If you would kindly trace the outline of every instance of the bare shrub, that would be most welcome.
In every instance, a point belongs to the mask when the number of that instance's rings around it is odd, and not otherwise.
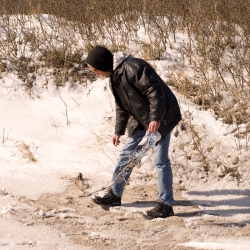
[[[232,134],[236,141],[236,149],[239,153],[249,148],[250,106],[248,101],[250,96],[250,41],[249,37],[250,31],[250,0],[244,0],[201,0],[184,0],[180,1],[170,0],[143,1],[125,0],[105,0],[101,1],[93,0],[60,0],[22,0],[15,4],[8,0],[0,0],[1,7],[0,14],[1,37],[0,42],[0,64],[2,75],[11,71],[18,71],[18,76],[23,82],[24,88],[28,91],[33,87],[38,67],[51,68],[56,86],[64,86],[67,81],[71,81],[84,84],[95,79],[95,75],[87,70],[86,64],[82,58],[97,44],[106,46],[114,52],[121,50],[130,53],[141,56],[148,60],[163,60],[166,49],[175,50],[179,49],[179,54],[174,63],[180,68],[169,73],[169,84],[195,103],[199,109],[209,110],[214,113],[216,118],[234,127]],[[192,149],[206,171],[210,171],[208,160],[209,150],[203,143],[204,139],[192,124],[181,123],[177,134],[189,132],[193,139]],[[186,159],[193,159],[184,144],[183,149]],[[177,32],[184,34],[182,42],[177,36]],[[139,37],[140,31],[145,35],[145,41]],[[230,165],[223,163],[226,167],[230,169]],[[231,103],[226,103],[227,99],[231,99]]]

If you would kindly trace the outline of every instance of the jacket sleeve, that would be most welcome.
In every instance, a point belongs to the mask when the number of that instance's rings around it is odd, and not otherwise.
[[[137,89],[144,95],[146,96],[149,102],[150,114],[150,121],[158,121],[162,120],[165,113],[165,98],[163,82],[151,66],[146,63],[144,63],[144,64],[134,70],[134,75],[133,73],[132,81]]]
[[[118,135],[124,135],[125,133],[128,122],[130,115],[122,110],[117,104],[116,102],[116,117],[115,134]]]

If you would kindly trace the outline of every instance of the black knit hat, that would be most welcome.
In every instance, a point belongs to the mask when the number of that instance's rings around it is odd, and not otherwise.
[[[96,69],[103,71],[112,71],[113,69],[113,56],[111,52],[106,48],[101,46],[97,46],[91,50],[88,55],[86,59],[87,64],[88,64],[95,68]]]

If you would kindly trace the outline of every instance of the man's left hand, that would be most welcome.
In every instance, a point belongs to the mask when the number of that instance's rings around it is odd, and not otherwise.
[[[152,121],[149,123],[148,132],[149,134],[153,132],[154,133],[156,133],[158,130],[160,126],[160,121]]]

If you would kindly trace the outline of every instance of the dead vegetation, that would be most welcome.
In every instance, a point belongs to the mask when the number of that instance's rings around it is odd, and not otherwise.
[[[120,50],[130,53],[131,45],[138,48],[132,52],[149,60],[157,60],[166,59],[164,53],[167,48],[176,49],[177,32],[183,32],[188,35],[183,47],[179,48],[181,57],[176,63],[183,67],[183,70],[170,72],[169,83],[203,109],[212,109],[217,118],[228,124],[236,123],[249,125],[248,105],[241,101],[249,98],[250,83],[249,72],[249,33],[250,21],[248,17],[249,1],[229,1],[225,2],[221,0],[205,1],[197,1],[193,0],[177,1],[168,0],[162,1],[114,1],[84,1],[84,5],[80,0],[70,1],[34,1],[22,0],[16,5],[11,4],[11,1],[1,0],[1,17],[0,21],[3,37],[0,42],[1,72],[16,70],[26,90],[31,89],[35,83],[37,71],[41,68],[53,68],[52,75],[57,86],[64,86],[65,82],[71,81],[86,85],[88,80],[93,81],[96,77],[88,71],[83,58],[90,49],[97,44],[107,45],[113,52]],[[143,26],[149,41],[143,41],[137,34]],[[187,66],[191,72],[188,76],[184,73]],[[229,95],[232,102],[225,102]],[[11,62],[6,66],[6,58]],[[116,8],[112,7],[116,4]]]
[[[84,57],[97,43],[108,47],[114,52],[121,50],[142,57],[147,60],[168,60],[178,66],[178,69],[169,69],[167,82],[188,99],[195,103],[198,109],[211,111],[218,120],[235,127],[232,133],[235,139],[235,150],[239,153],[249,150],[250,142],[250,107],[248,102],[250,95],[250,53],[249,48],[250,20],[249,15],[250,1],[218,0],[185,0],[181,1],[165,0],[147,1],[118,0],[112,1],[108,0],[98,1],[87,0],[83,2],[78,0],[68,1],[64,0],[60,1],[22,0],[15,4],[7,0],[1,0],[0,21],[1,31],[0,46],[0,61],[1,77],[11,72],[16,72],[23,85],[24,90],[30,93],[36,83],[36,79],[43,74],[47,74],[44,80],[43,87],[47,89],[49,76],[57,87],[65,86],[68,81],[86,86],[95,79],[95,75],[87,69]],[[187,160],[198,157],[202,169],[208,172],[211,167],[209,155],[215,150],[203,145],[205,139],[187,119],[186,123],[181,123],[176,134],[187,131],[191,134],[192,149],[190,153],[183,145]],[[165,51],[170,50],[179,50],[179,58],[172,58],[166,55]],[[221,161],[229,170],[231,165],[225,162],[223,157]],[[148,39],[142,40],[139,35],[141,31]],[[180,33],[185,34],[183,41],[178,37]],[[66,106],[67,125],[69,123]],[[177,46],[181,42],[184,46]]]
[[[24,141],[18,141],[13,145],[19,150],[13,155],[19,154],[23,157],[22,158],[28,159],[29,162],[35,162],[37,161],[34,156],[30,149],[31,145],[27,145]]]

